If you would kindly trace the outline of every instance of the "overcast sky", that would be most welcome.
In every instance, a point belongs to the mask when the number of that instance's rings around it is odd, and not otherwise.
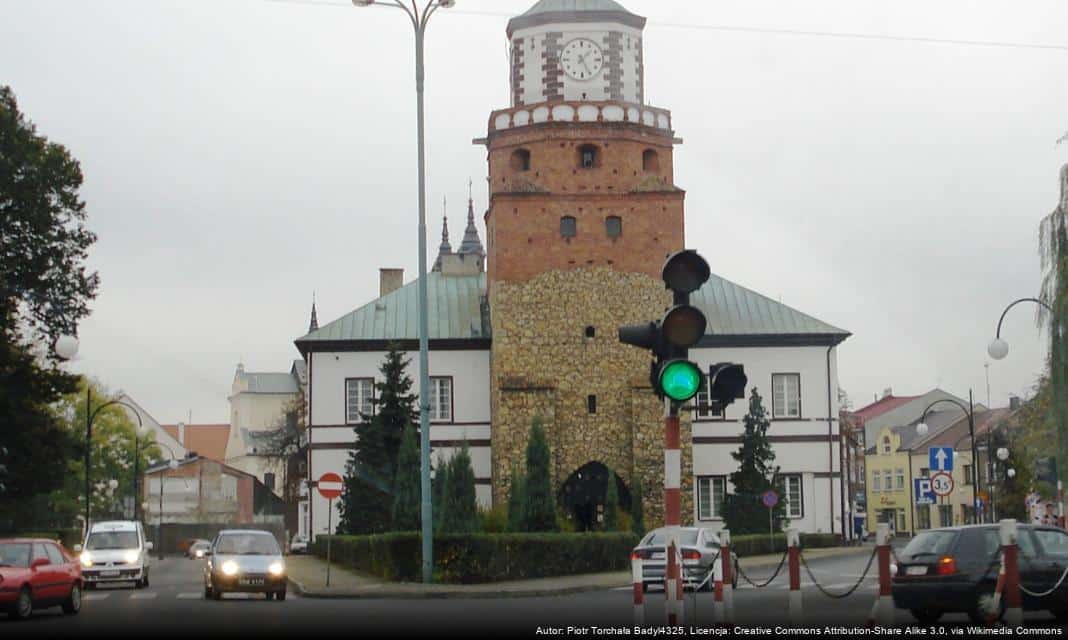
[[[985,347],[1007,302],[1039,292],[1037,228],[1058,201],[1058,170],[1068,159],[1068,144],[1053,144],[1068,128],[1068,5],[1062,0],[995,1],[953,0],[622,0],[630,11],[649,17],[645,40],[646,99],[669,110],[682,145],[675,150],[676,184],[686,190],[687,246],[705,254],[715,273],[855,334],[839,348],[840,384],[860,407],[888,386],[898,395],[921,393],[935,386],[985,402]],[[241,360],[249,370],[284,371],[298,355],[292,341],[306,331],[313,289],[323,324],[375,298],[380,267],[404,267],[406,281],[417,276],[415,110],[411,26],[397,9],[357,9],[344,0],[0,0],[0,84],[12,85],[22,109],[48,138],[66,145],[83,166],[90,227],[100,235],[90,259],[103,284],[81,329],[81,354],[71,368],[131,394],[160,421],[226,422],[234,366]],[[461,238],[469,178],[474,179],[479,228],[487,205],[485,150],[470,141],[485,134],[490,110],[509,106],[506,22],[535,0],[459,0],[457,8],[434,15],[427,44],[429,248],[437,250],[443,196],[448,198],[454,247]],[[1044,366],[1047,338],[1035,328],[1033,305],[1020,305],[1004,321],[1011,355],[989,367],[991,402],[1002,407],[1010,393],[1025,395]],[[712,28],[725,26],[1048,45],[1045,49],[786,34]]]

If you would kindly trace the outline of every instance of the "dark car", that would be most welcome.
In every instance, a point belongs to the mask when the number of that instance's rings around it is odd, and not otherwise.
[[[908,609],[920,623],[934,622],[947,612],[964,612],[975,622],[983,622],[993,607],[993,597],[999,570],[999,525],[992,524],[942,528],[921,532],[897,555],[899,560],[892,578],[892,596],[896,607]],[[1019,525],[1018,530],[1020,584],[1031,593],[1041,594],[1053,589],[1068,568],[1068,532],[1059,528]],[[1064,581],[1048,595],[1036,597],[1021,591],[1023,610],[1048,610],[1061,622],[1068,620],[1068,579]],[[998,616],[1004,611],[1005,601],[1003,596]]]
[[[719,552],[720,540],[712,530],[693,527],[680,527],[679,539],[683,565],[683,577],[684,587],[693,588],[705,580],[712,568],[711,563]],[[631,559],[642,559],[642,568],[643,590],[652,585],[663,585],[665,581],[665,564],[666,528],[659,528],[647,534],[632,551]],[[738,580],[737,559],[733,557],[732,586],[737,587]],[[706,590],[712,588],[712,580],[708,580],[705,584]],[[717,570],[721,562],[716,559]]]
[[[9,616],[18,619],[29,618],[34,609],[61,606],[65,614],[77,614],[81,607],[82,574],[80,564],[59,545],[50,540],[22,538],[0,539],[0,610],[6,610]]]

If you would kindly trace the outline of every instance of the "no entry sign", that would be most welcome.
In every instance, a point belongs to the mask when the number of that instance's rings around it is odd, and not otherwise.
[[[336,473],[329,472],[322,475],[319,479],[317,484],[317,488],[321,496],[329,501],[337,498],[341,495],[343,487],[343,480],[341,476]]]

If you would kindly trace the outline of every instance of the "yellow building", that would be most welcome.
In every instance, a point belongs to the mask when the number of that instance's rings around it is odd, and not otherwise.
[[[867,527],[869,531],[875,531],[878,523],[887,522],[892,532],[912,532],[912,496],[909,467],[909,446],[918,438],[914,424],[897,427],[884,427],[878,433],[873,444],[865,453],[866,479]]]

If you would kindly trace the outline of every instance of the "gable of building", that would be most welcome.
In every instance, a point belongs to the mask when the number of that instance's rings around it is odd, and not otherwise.
[[[179,441],[187,451],[194,452],[202,457],[221,462],[226,459],[226,449],[230,433],[230,424],[201,424],[199,425],[184,425],[184,429],[179,429],[179,425],[163,425],[164,430],[173,438]]]

